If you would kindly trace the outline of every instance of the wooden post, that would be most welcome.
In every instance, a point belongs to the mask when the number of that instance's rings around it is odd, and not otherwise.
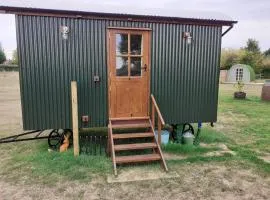
[[[161,144],[161,130],[162,126],[161,125],[161,121],[159,117],[158,120],[158,142],[160,146]]]
[[[154,130],[155,128],[155,107],[152,101],[152,123]]]
[[[78,109],[77,92],[77,83],[76,81],[72,81],[71,84],[71,94],[72,112],[72,119],[73,137],[73,142],[74,152],[74,156],[78,156],[79,154],[79,138],[78,121]]]
[[[107,146],[107,153],[110,158],[111,155],[111,142],[110,131],[109,124],[108,127],[108,133]]]

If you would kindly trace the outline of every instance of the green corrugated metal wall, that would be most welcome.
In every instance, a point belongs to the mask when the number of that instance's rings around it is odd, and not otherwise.
[[[219,62],[221,45],[221,34],[222,28],[218,26],[208,26],[137,22],[65,18],[34,16],[26,16],[16,15],[17,38],[20,66],[21,98],[22,102],[23,120],[24,129],[71,128],[70,91],[70,81],[76,80],[78,84],[79,115],[90,115],[90,122],[86,127],[101,126],[106,126],[107,120],[107,75],[106,52],[106,27],[140,27],[152,29],[151,68],[151,91],[155,96],[167,123],[198,122],[211,122],[216,121],[217,110]],[[69,26],[70,32],[67,40],[62,39],[60,29],[62,25]],[[192,44],[187,44],[182,37],[184,31],[191,32],[193,37]],[[100,83],[95,83],[93,79],[94,75],[99,75],[101,79]]]

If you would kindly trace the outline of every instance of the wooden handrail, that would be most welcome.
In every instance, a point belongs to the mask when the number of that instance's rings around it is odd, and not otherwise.
[[[152,114],[151,119],[153,127],[154,129],[155,127],[155,116],[157,111],[158,117],[158,142],[160,146],[161,144],[161,130],[163,125],[164,127],[165,123],[165,122],[159,108],[153,95],[154,94],[151,94],[152,110]]]

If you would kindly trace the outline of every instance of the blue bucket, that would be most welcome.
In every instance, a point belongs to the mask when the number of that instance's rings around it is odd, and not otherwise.
[[[169,139],[169,135],[170,135],[169,131],[165,130],[161,130],[161,143],[166,145],[167,143],[168,145]],[[158,141],[158,130],[155,130],[155,136]]]

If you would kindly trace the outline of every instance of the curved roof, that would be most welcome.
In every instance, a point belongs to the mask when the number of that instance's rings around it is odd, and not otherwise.
[[[43,15],[48,14],[61,15],[72,16],[89,17],[93,16],[98,17],[123,18],[127,19],[131,18],[134,20],[139,19],[147,21],[154,20],[161,21],[174,22],[199,23],[217,25],[226,25],[230,26],[238,21],[234,21],[228,16],[218,12],[209,11],[191,11],[175,9],[157,8],[147,8],[147,9],[140,7],[117,5],[102,6],[98,4],[87,4],[81,3],[71,8],[63,4],[60,6],[56,4],[52,6],[48,6],[41,8],[37,8],[34,3],[30,4],[26,4],[20,1],[16,1],[16,5],[13,1],[4,1],[4,3],[0,3],[0,11],[5,13],[22,14],[30,14]]]

